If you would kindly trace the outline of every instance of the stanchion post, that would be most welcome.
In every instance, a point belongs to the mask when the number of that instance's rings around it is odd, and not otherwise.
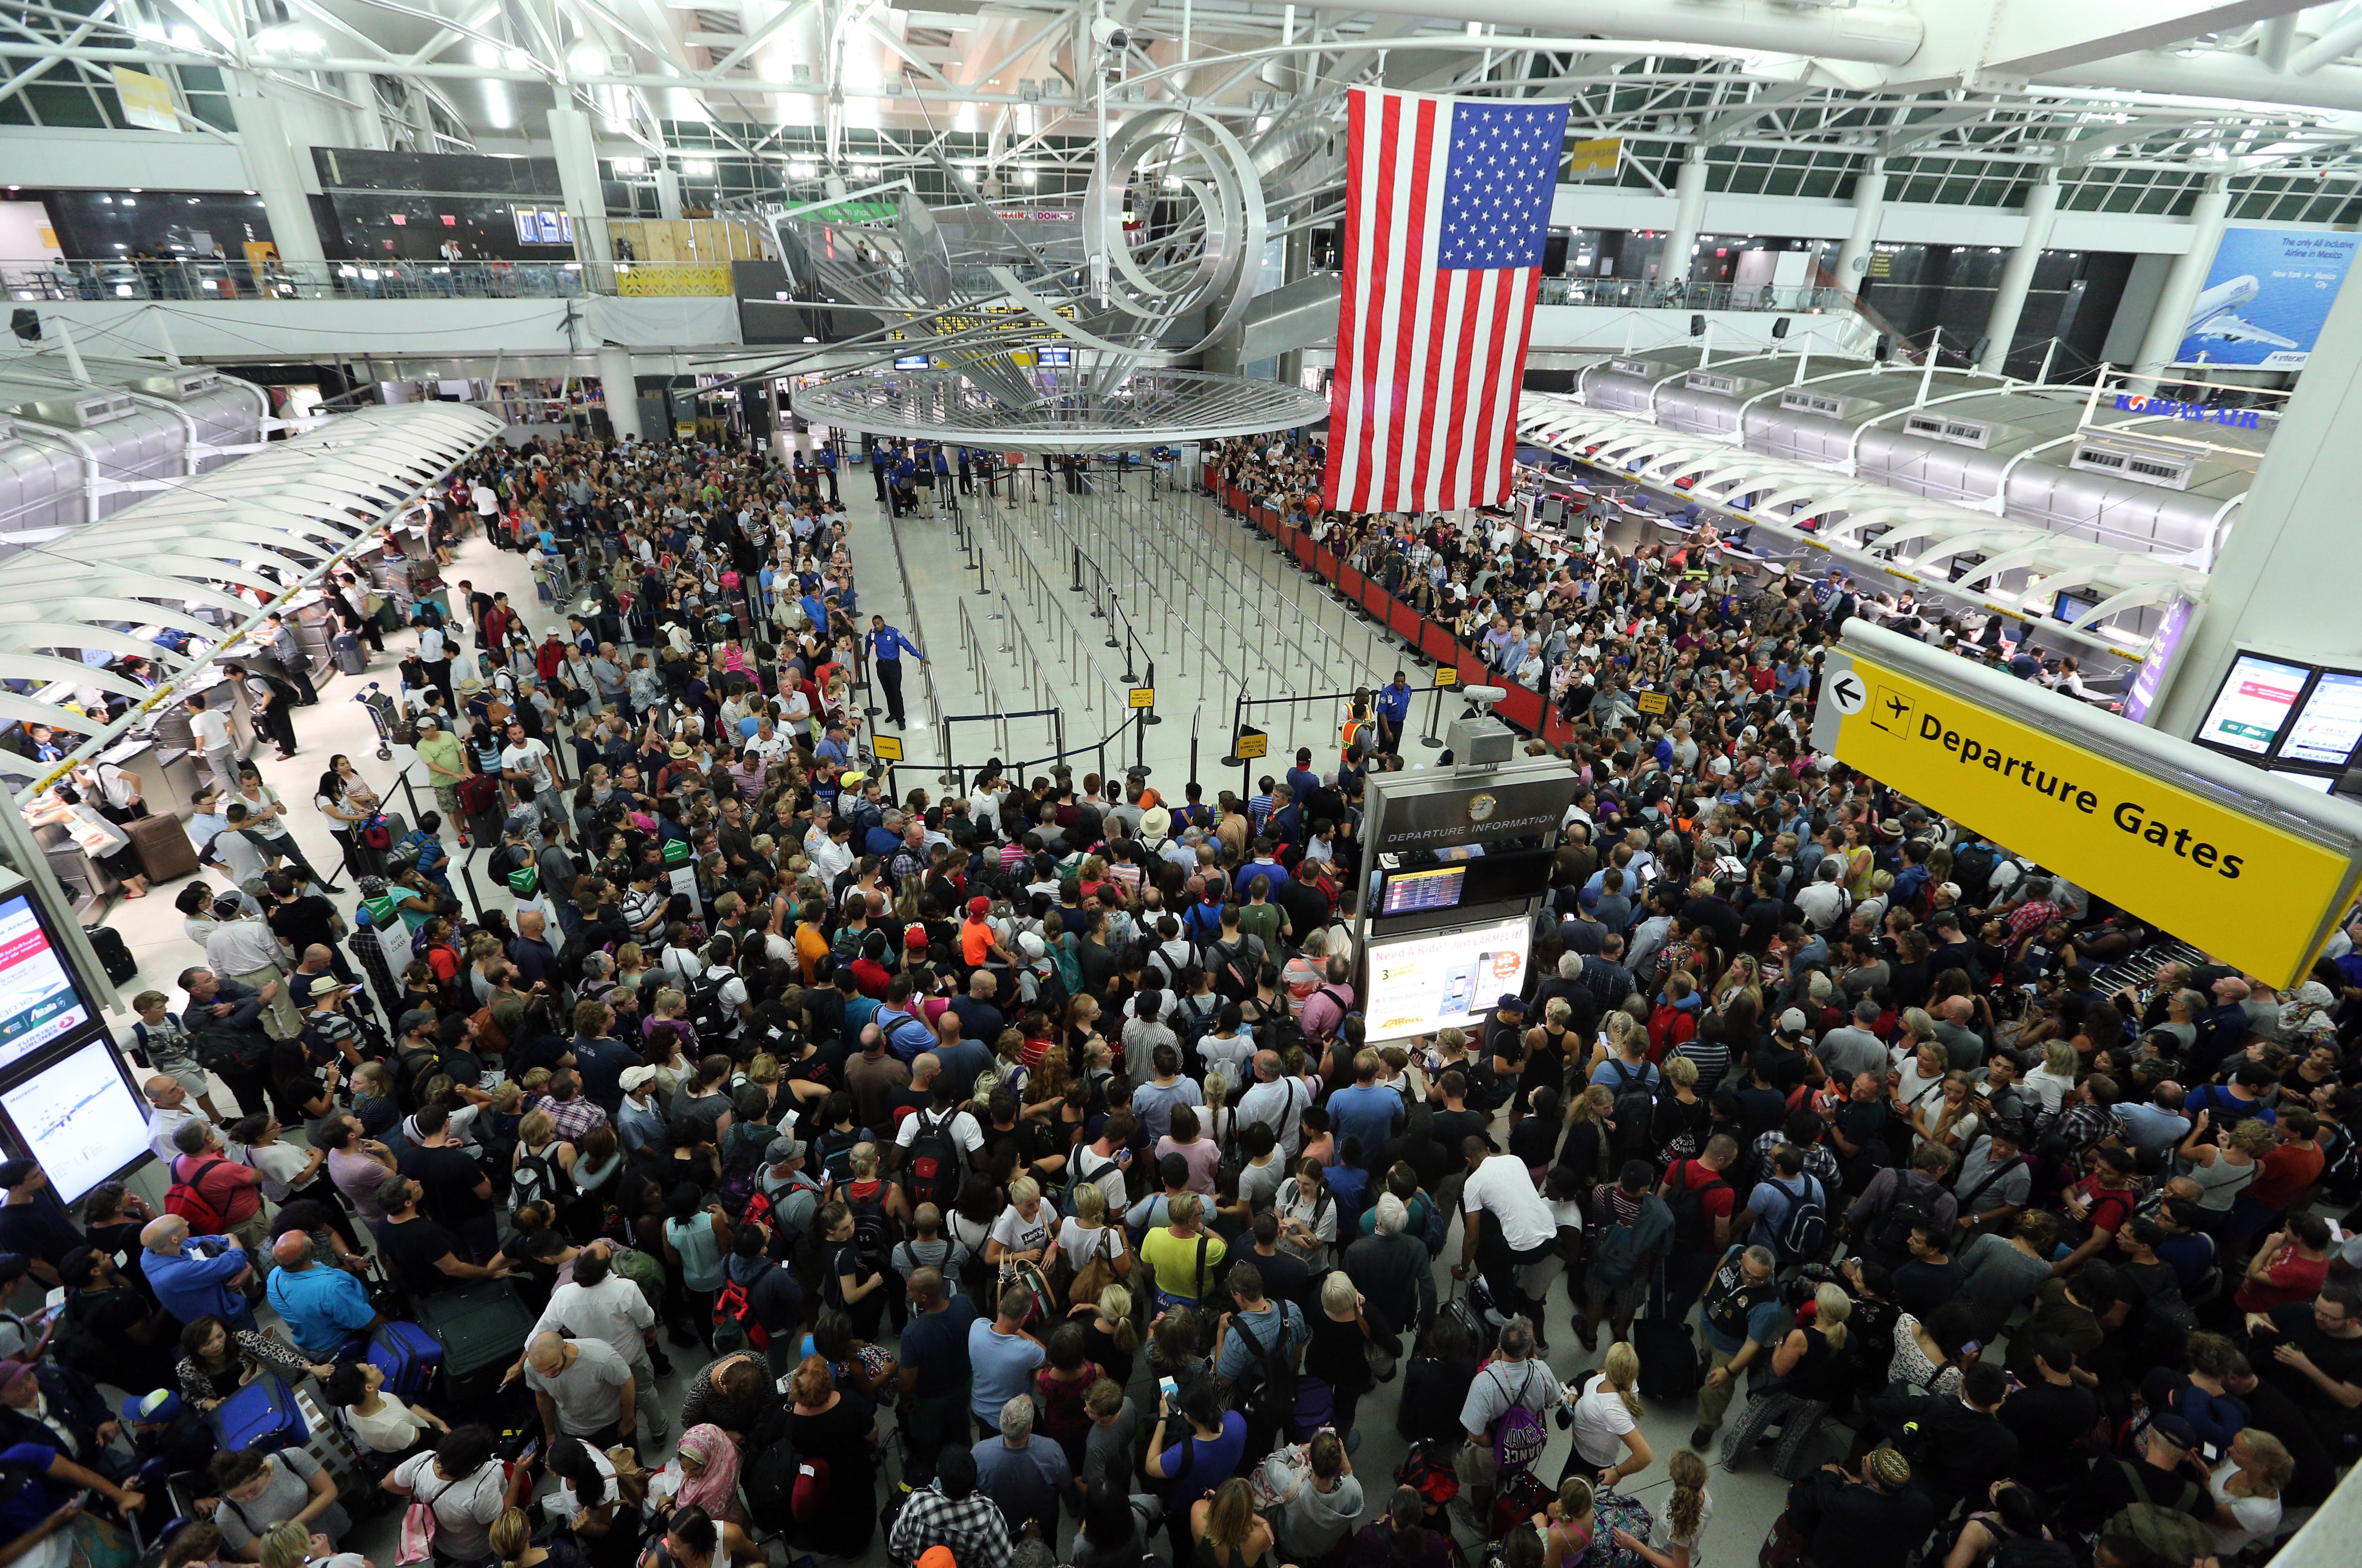
[[[1429,719],[1422,741],[1423,745],[1432,748],[1440,746],[1442,743],[1437,733],[1442,699],[1443,687],[1436,686],[1432,690]]]

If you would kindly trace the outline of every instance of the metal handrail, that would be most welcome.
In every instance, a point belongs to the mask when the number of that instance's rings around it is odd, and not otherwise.
[[[15,301],[343,299],[566,298],[594,294],[663,297],[729,297],[733,293],[728,261],[595,263],[572,259],[469,260],[372,259],[319,261],[204,258],[135,259],[121,256],[99,259],[0,259],[0,289]]]

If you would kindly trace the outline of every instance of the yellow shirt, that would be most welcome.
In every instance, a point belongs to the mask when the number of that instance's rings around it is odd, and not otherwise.
[[[1150,1231],[1141,1242],[1140,1253],[1154,1272],[1157,1289],[1166,1295],[1196,1300],[1209,1295],[1226,1255],[1227,1244],[1221,1237],[1201,1230],[1200,1235],[1178,1239],[1168,1227]],[[1197,1269],[1200,1240],[1205,1242],[1203,1273]]]

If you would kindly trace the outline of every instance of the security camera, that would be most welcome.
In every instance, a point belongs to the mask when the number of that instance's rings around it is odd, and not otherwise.
[[[1092,22],[1092,34],[1095,41],[1103,51],[1119,55],[1125,53],[1129,49],[1131,40],[1125,28],[1110,18],[1100,17]]]
[[[1506,699],[1508,694],[1507,689],[1494,686],[1476,685],[1463,688],[1463,695],[1474,707],[1474,711],[1480,713],[1490,712],[1491,705]]]

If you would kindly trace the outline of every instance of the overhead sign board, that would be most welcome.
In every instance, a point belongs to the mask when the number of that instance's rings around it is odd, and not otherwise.
[[[2225,230],[2218,245],[2202,289],[2192,304],[2174,361],[2178,365],[2209,364],[2280,370],[2302,370],[2337,295],[2357,245],[2357,236],[2309,229],[2235,226]]]
[[[1827,667],[1812,738],[1825,753],[2277,988],[2300,978],[2353,900],[2362,855],[2362,808],[2300,790],[2214,754],[1857,621]]]

